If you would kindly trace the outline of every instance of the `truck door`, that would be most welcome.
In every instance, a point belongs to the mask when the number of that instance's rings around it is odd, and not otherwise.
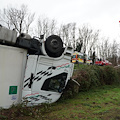
[[[36,72],[34,78],[34,79],[31,90],[31,100],[32,104],[36,104],[48,102],[51,103],[57,101],[60,97],[63,91],[67,77],[68,73],[64,71],[61,69],[62,70],[57,70],[55,65],[54,67],[53,65],[53,61],[55,62],[54,58],[52,58],[46,59],[46,56],[40,56],[37,64]],[[57,61],[56,61],[56,62],[60,63]]]

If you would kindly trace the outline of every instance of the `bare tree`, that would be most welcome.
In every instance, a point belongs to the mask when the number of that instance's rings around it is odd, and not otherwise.
[[[92,51],[92,48],[94,48],[94,46],[98,39],[99,34],[99,30],[95,31],[87,26],[85,25],[83,25],[82,28],[77,29],[79,30],[79,35],[77,41],[79,47],[79,51],[84,53],[88,52],[88,53]]]
[[[75,50],[76,46],[76,23],[72,23],[71,28],[71,40],[73,44],[73,47]]]
[[[25,21],[24,21],[26,29],[26,33],[30,32],[29,31],[30,26],[34,20],[34,18],[35,14],[33,13],[34,14],[29,14]]]
[[[112,65],[117,65],[118,60],[119,56],[118,58],[119,54],[119,45],[116,41],[115,39],[113,42],[114,43],[109,43],[109,39],[107,38],[102,38],[102,43],[100,44],[99,42],[99,54],[100,58],[109,60],[110,61],[114,64]]]
[[[55,29],[56,31],[56,20],[52,19],[51,21],[49,18],[45,17],[39,17],[37,23],[37,32],[39,37],[40,35],[44,34],[45,39],[46,38],[50,35],[55,34],[56,33]]]
[[[62,33],[64,37],[64,39],[63,39],[65,44],[71,44],[69,43],[68,43],[70,32],[69,33],[70,29],[70,23],[66,25],[63,25],[62,32]]]
[[[75,49],[76,43],[75,37],[76,35],[76,23],[69,23],[67,24],[61,25],[60,28],[59,28],[57,33],[59,34],[57,35],[60,35],[66,45],[73,46]]]
[[[112,56],[111,60],[113,64],[113,65],[117,65],[118,53],[117,55],[118,49],[119,44],[115,41],[117,40],[114,40],[111,47],[111,56]]]
[[[99,35],[99,30],[94,31],[93,29],[93,32],[92,32],[87,45],[86,47],[88,52],[89,57],[90,56],[95,52],[95,54],[97,54],[97,49],[98,51],[97,44],[99,37],[98,39]],[[92,54],[92,52],[93,52],[93,53]],[[96,56],[97,55],[95,55],[95,56]]]
[[[28,13],[28,10],[26,5],[21,5],[20,9],[13,7],[3,8],[5,9],[1,12],[0,17],[0,21],[1,21],[6,24],[6,25],[9,29],[12,28],[16,29],[16,32],[17,30],[20,35],[21,33],[22,32],[26,32],[28,33],[29,28],[32,23],[34,19],[34,15],[36,14],[32,13],[34,14]]]
[[[43,19],[39,17],[38,19],[37,26],[37,32],[39,37],[41,37],[39,36],[43,34],[46,35],[48,34],[48,18],[45,18]]]
[[[102,43],[99,43],[99,54],[100,58],[105,59],[107,59],[110,55],[110,49],[111,45],[109,43],[109,38],[104,38],[106,37],[102,38],[101,39]]]
[[[56,26],[57,23],[56,20],[52,19],[49,26],[50,32],[50,34],[55,34]]]

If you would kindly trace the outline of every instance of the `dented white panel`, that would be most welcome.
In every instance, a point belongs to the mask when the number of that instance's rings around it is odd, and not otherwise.
[[[0,107],[6,108],[10,107],[13,103],[16,104],[16,103],[20,103],[22,98],[22,88],[24,76],[25,70],[27,50],[22,49],[18,48],[12,47],[1,45],[0,46]]]

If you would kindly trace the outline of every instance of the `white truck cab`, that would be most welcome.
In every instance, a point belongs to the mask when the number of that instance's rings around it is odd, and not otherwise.
[[[7,70],[7,66],[9,69],[9,63],[5,65],[6,69],[7,73],[4,73],[4,76],[0,77],[0,83],[2,87],[3,82],[5,87],[6,85],[7,91],[5,91],[6,96],[2,98],[2,101],[0,101],[0,107],[4,107],[12,105],[14,103],[20,103],[20,101],[24,101],[23,102],[27,101],[27,106],[37,105],[41,103],[52,103],[58,100],[63,92],[66,86],[68,81],[71,79],[73,71],[74,65],[71,61],[71,57],[73,53],[73,48],[67,46],[63,48],[63,43],[60,37],[56,35],[52,35],[48,37],[44,42],[43,37],[39,39],[33,38],[30,37],[30,36],[23,33],[17,37],[17,33],[16,32],[0,26],[0,48],[2,48],[2,46],[6,46],[3,52],[5,51],[7,52],[8,48],[14,52],[10,52],[12,57],[14,53],[14,57],[15,58],[11,60],[12,65],[10,67],[14,74],[10,76],[11,80],[10,82],[9,79],[6,80],[2,80],[3,77],[5,78],[5,75],[9,73],[11,72]],[[17,51],[15,55],[15,48],[19,48],[21,53],[21,50],[25,51],[24,54],[23,59],[21,59],[21,63],[24,64],[24,67],[17,66],[15,67],[15,66],[17,62],[15,59],[18,55],[17,56]],[[7,58],[9,62],[9,57],[11,55],[6,54],[6,60]],[[4,99],[6,99],[9,98],[7,102],[3,105]],[[4,94],[4,91],[0,91],[0,95]],[[22,71],[22,78],[20,72],[18,75],[18,71]],[[4,68],[0,68],[0,69],[3,73]],[[1,54],[1,59],[5,54]],[[21,70],[15,70],[16,67],[17,68]],[[9,85],[5,83],[9,81]],[[23,94],[18,94],[18,93],[22,93]],[[18,79],[16,78],[21,77]]]
[[[27,99],[28,103],[28,105],[34,105],[42,103],[52,103],[58,100],[60,97],[67,84],[68,80],[70,80],[70,79],[72,75],[74,64],[71,63],[72,48],[67,48],[61,56],[57,58],[54,58],[46,56],[41,55],[39,56],[33,55],[29,55],[28,58],[27,63],[26,70],[23,87],[22,92],[23,101]]]

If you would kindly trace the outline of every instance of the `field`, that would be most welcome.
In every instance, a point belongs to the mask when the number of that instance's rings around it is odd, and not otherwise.
[[[119,87],[111,86],[105,86],[100,88],[89,90],[91,91],[86,92],[82,92],[75,96],[74,98],[63,101],[60,102],[60,101],[52,106],[51,107],[51,112],[45,114],[46,120],[50,118],[52,120],[83,120],[87,119],[94,120],[119,120],[120,118],[120,89]]]
[[[23,104],[21,104],[16,106],[12,105],[10,109],[0,109],[0,120],[120,120],[120,69],[114,69],[113,67],[105,66],[107,67],[89,66],[80,66],[77,70],[73,75],[73,78],[77,80],[81,85],[80,87],[77,85],[70,82],[67,86],[62,97],[55,103],[51,104],[42,104],[38,106],[28,107],[23,106]]]
[[[57,102],[52,104],[48,104],[40,106],[32,107],[26,107],[16,106],[18,107],[13,106],[11,109],[7,110],[1,110],[0,113],[0,119],[3,120],[27,120],[120,120],[120,87],[118,86],[113,86],[109,85],[111,86],[104,86],[84,92],[80,92],[80,93],[74,96],[74,98],[72,98],[64,100],[61,99]]]

